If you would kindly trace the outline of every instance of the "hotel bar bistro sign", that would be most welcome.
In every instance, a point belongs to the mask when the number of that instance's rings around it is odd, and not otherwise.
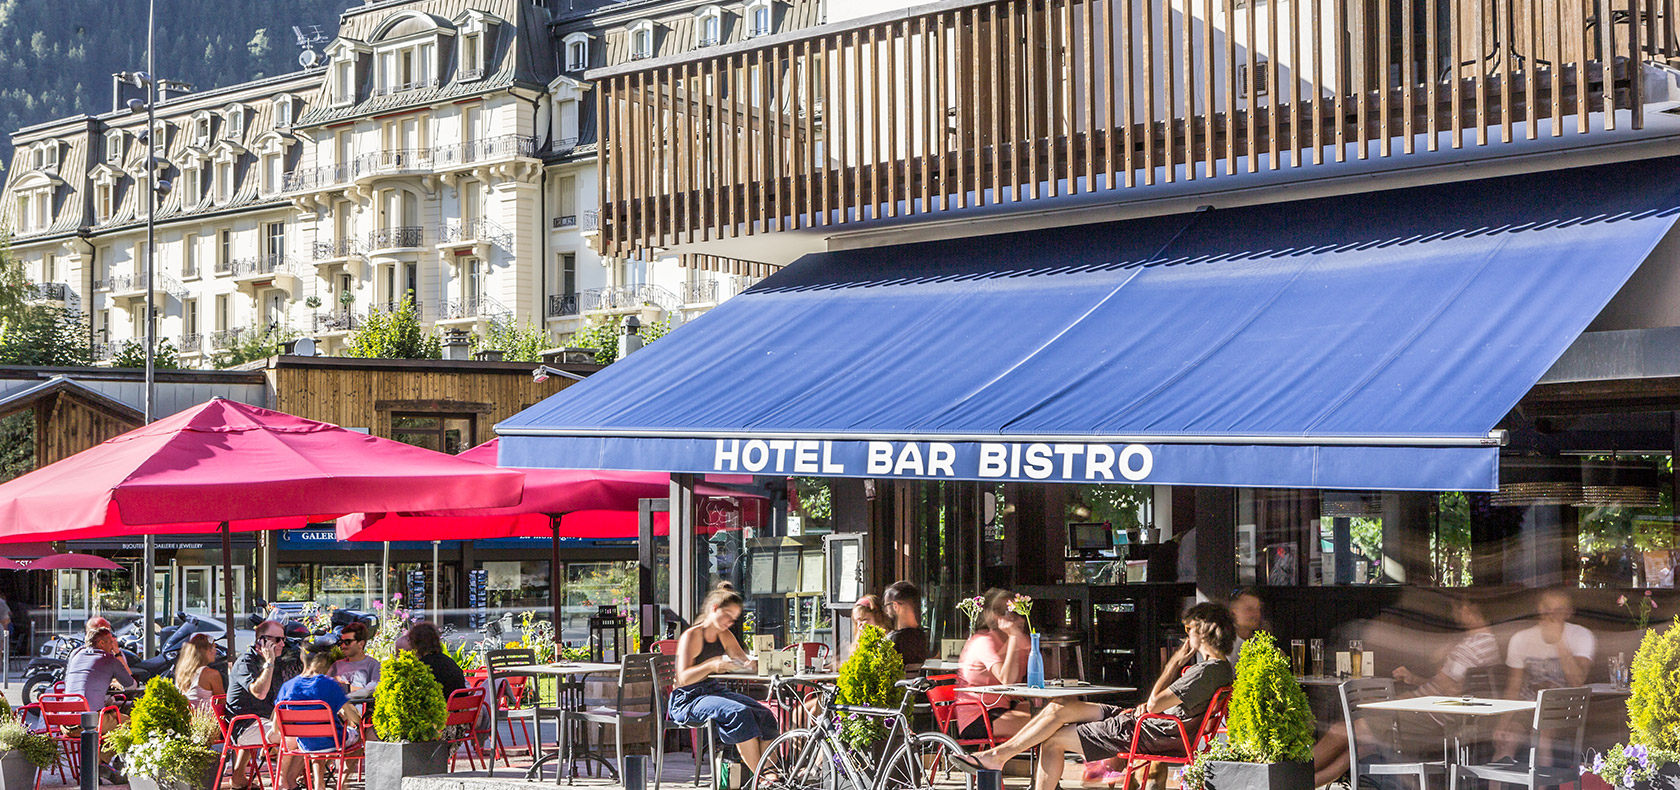
[[[843,441],[788,439],[716,439],[710,472],[731,473],[928,478],[978,480],[1031,480],[1065,482],[1112,481],[1142,482],[1148,479],[1154,467],[1154,454],[1149,446],[1139,444],[880,441]]]

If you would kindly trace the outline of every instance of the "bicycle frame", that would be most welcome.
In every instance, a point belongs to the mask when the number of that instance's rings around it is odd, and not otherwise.
[[[813,725],[807,728],[814,736],[801,753],[797,762],[801,763],[817,756],[810,753],[826,744],[836,758],[852,787],[858,790],[882,790],[887,778],[887,772],[880,769],[884,766],[866,766],[860,758],[861,753],[842,738],[836,714],[848,714],[886,720],[889,732],[881,751],[883,761],[911,739],[911,724],[910,715],[914,707],[915,691],[908,687],[899,708],[892,709],[834,704],[837,688],[829,686],[823,688],[819,710],[813,716]],[[771,695],[779,694],[783,689],[781,682],[773,681]],[[874,776],[866,780],[866,773]]]

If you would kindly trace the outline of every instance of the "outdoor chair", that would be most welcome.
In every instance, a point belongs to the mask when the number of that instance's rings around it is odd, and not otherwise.
[[[475,754],[488,765],[490,758],[486,754],[484,747],[485,739],[489,734],[479,727],[486,700],[486,690],[481,687],[461,689],[452,692],[446,701],[445,733],[455,733],[447,741],[456,747],[451,749],[450,770],[454,770],[461,746],[465,746],[470,768],[476,770]]]
[[[1129,787],[1133,773],[1153,764],[1165,764],[1187,765],[1202,751],[1209,747],[1216,733],[1224,724],[1227,714],[1231,687],[1227,686],[1216,690],[1203,716],[1197,732],[1193,737],[1187,732],[1181,720],[1163,713],[1148,713],[1138,717],[1129,751],[1125,756],[1122,787]],[[1175,754],[1140,751],[1140,741],[1144,722],[1151,719],[1158,719],[1172,722],[1178,731],[1180,752]]]
[[[992,730],[992,724],[985,705],[975,700],[961,700],[957,698],[956,688],[961,676],[953,674],[931,676],[927,679],[937,684],[927,690],[926,696],[939,731],[950,736],[963,746],[983,746],[987,748],[995,747],[999,743]],[[985,738],[964,739],[960,737],[957,714],[961,708],[974,708],[979,710],[986,732]]]
[[[1395,689],[1393,679],[1364,678],[1346,681],[1338,686],[1344,724],[1348,736],[1349,787],[1359,788],[1361,776],[1408,776],[1417,778],[1419,790],[1428,790],[1430,777],[1445,778],[1447,768],[1445,759],[1438,761],[1419,761],[1375,760],[1377,753],[1362,753],[1357,724],[1364,721],[1366,731],[1374,736],[1380,733],[1387,737],[1390,755],[1397,756],[1401,754],[1398,738],[1397,718],[1393,714],[1367,711],[1360,708],[1364,704],[1394,699]]]
[[[625,656],[621,665],[615,698],[611,705],[586,705],[574,710],[564,708],[559,711],[560,767],[556,777],[557,785],[563,776],[570,785],[575,778],[575,771],[569,770],[575,759],[572,724],[578,723],[611,727],[614,731],[615,747],[614,753],[620,764],[620,777],[625,756],[626,728],[639,722],[648,724],[650,736],[658,737],[658,728],[652,726],[654,716],[655,680],[652,663],[657,654],[632,654]],[[587,726],[586,731],[599,728]],[[656,746],[650,750],[657,752]]]
[[[65,765],[69,766],[67,782],[75,782],[80,780],[80,745],[79,730],[81,723],[81,714],[91,711],[84,695],[56,692],[41,694],[39,701],[42,718],[48,735],[60,744],[61,763],[54,763],[61,778],[66,778]],[[100,744],[105,734],[105,712],[117,713],[119,708],[111,704],[100,711],[98,734]]]
[[[665,748],[665,734],[670,731],[688,731],[695,765],[694,786],[700,786],[703,774],[701,756],[700,735],[704,733],[708,766],[717,753],[717,740],[715,724],[709,721],[702,725],[695,726],[678,724],[669,718],[669,697],[675,686],[676,672],[675,655],[656,654],[651,657],[650,663],[655,684],[654,705],[654,790],[658,790],[661,780]]]
[[[537,750],[537,740],[541,738],[540,728],[533,729],[537,715],[536,707],[526,707],[527,687],[529,680],[527,676],[497,676],[498,671],[515,666],[531,665],[537,663],[534,651],[529,648],[491,650],[485,654],[484,681],[487,686],[487,699],[494,705],[496,722],[492,760],[499,757],[507,767],[512,765],[508,753],[522,747],[534,760]],[[508,732],[507,743],[503,740],[502,731],[504,723]],[[516,732],[523,737],[525,744],[521,747]]]
[[[1583,761],[1583,744],[1591,690],[1585,687],[1540,690],[1532,724],[1533,731],[1530,752],[1526,761],[1479,764],[1455,764],[1451,772],[1450,790],[1458,790],[1460,778],[1525,786],[1532,789],[1578,784],[1581,780],[1580,767]],[[1574,736],[1562,760],[1555,759],[1556,736]]]
[[[277,765],[287,757],[296,757],[304,760],[306,787],[310,790],[325,790],[316,786],[314,767],[320,762],[330,762],[336,766],[336,778],[337,790],[346,790],[349,768],[363,762],[361,753],[352,753],[345,737],[340,735],[338,716],[324,701],[289,701],[277,703],[274,712],[274,725],[280,740]],[[316,751],[304,751],[297,746],[296,738],[332,738],[333,746],[330,750]]]

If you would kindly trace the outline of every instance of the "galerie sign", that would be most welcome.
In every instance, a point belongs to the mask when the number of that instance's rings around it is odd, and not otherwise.
[[[1151,448],[1142,444],[1069,443],[1025,443],[989,442],[971,443],[762,439],[716,439],[710,471],[720,473],[785,474],[825,476],[908,477],[981,480],[988,479],[1018,479],[1067,481],[1145,481],[1155,466]]]

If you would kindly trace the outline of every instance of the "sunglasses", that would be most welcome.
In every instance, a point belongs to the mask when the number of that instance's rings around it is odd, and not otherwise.
[[[340,637],[340,643],[357,643],[364,642],[367,640],[364,639],[348,637]]]
[[[283,643],[286,639],[281,636],[264,635],[258,637],[257,641],[262,642]]]

